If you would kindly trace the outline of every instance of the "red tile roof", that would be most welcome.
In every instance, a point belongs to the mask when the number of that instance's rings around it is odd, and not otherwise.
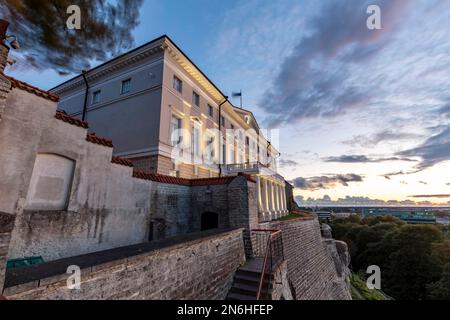
[[[61,111],[57,111],[55,115],[55,118],[71,124],[74,125],[84,128],[88,129],[88,123],[77,118],[71,116]]]
[[[57,102],[59,101],[59,96],[55,94],[48,91],[43,90],[33,86],[27,83],[1,73],[4,76],[8,79],[11,83],[12,88],[16,88],[22,90],[24,90],[30,93],[34,94],[38,96],[52,101]]]
[[[96,136],[96,134],[95,133],[94,133],[87,134],[86,139],[86,140],[90,142],[108,147],[113,148],[112,140]]]
[[[190,180],[191,182],[191,186],[197,186],[216,185],[222,185],[231,183],[231,181],[236,177],[232,176],[229,176],[225,177],[205,178],[200,179],[196,179]]]
[[[213,178],[191,179],[180,178],[176,177],[163,175],[155,173],[151,173],[140,170],[134,170],[133,177],[141,179],[149,180],[162,183],[189,186],[198,186],[219,185],[223,185],[231,183],[236,176],[217,177]],[[247,176],[247,180],[254,181],[248,177]]]
[[[115,164],[123,165],[124,166],[133,167],[133,163],[129,160],[124,158],[113,156],[111,162]]]
[[[133,177],[141,179],[154,181],[163,183],[172,184],[183,185],[190,186],[190,180],[176,177],[161,175],[162,174],[151,173],[140,170],[134,170],[133,175]]]

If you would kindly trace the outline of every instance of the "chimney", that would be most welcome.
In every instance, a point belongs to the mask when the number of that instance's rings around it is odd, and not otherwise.
[[[0,73],[3,73],[8,61],[9,48],[6,44],[6,35],[9,24],[10,23],[2,19],[0,19]]]

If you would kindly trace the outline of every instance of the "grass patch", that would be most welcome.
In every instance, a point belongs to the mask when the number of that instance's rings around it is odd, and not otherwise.
[[[384,294],[379,291],[375,289],[372,290],[367,287],[365,282],[357,275],[356,274],[352,274],[351,278],[352,294],[352,299],[355,300],[386,300],[386,298]]]
[[[297,219],[303,217],[310,217],[310,215],[306,214],[289,213],[289,214],[283,217],[277,219],[274,221],[284,221],[288,220]]]

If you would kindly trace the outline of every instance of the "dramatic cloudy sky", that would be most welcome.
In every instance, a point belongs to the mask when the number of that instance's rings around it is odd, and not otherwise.
[[[448,1],[436,0],[272,1],[253,0],[243,1],[196,0],[190,1],[145,1],[141,15],[142,24],[134,31],[137,46],[165,33],[170,35],[219,87],[226,93],[243,89],[245,107],[254,111],[262,127],[280,128],[281,171],[296,187],[295,194],[305,198],[358,199],[363,202],[372,199],[444,203],[450,201],[450,21],[450,9]],[[44,88],[50,88],[64,79],[50,71],[23,70],[18,66],[9,73]],[[366,26],[368,4],[379,4],[382,15],[382,30],[369,30]]]

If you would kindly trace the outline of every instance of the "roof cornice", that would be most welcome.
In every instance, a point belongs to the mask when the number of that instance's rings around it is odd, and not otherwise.
[[[223,94],[208,78],[170,39],[166,38],[162,46],[163,46],[166,51],[185,71],[188,74],[200,84],[203,89],[207,92],[219,103],[225,99],[225,97]]]
[[[118,57],[88,71],[86,75],[88,81],[94,81],[103,76],[121,69],[152,56],[165,50],[163,43],[165,38],[161,38],[160,41],[153,42],[153,41],[130,52],[124,54]],[[72,89],[85,85],[82,76],[79,75],[65,82],[50,90],[60,95]]]

